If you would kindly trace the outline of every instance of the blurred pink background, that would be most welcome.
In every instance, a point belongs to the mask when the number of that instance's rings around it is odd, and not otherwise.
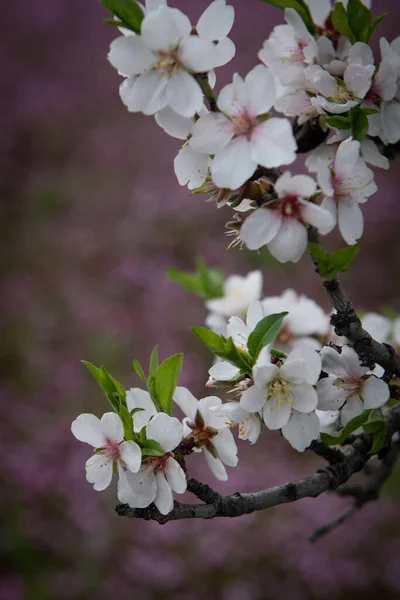
[[[108,14],[95,0],[43,0],[35,4],[22,0],[3,8],[1,44],[0,146],[3,291],[1,298],[2,396],[0,422],[2,457],[0,506],[3,519],[0,547],[0,600],[87,600],[214,599],[221,600],[296,599],[399,598],[400,529],[399,520],[400,472],[395,473],[378,503],[368,505],[347,524],[312,547],[306,538],[317,527],[339,513],[344,504],[332,495],[236,519],[158,524],[123,520],[114,513],[115,487],[102,494],[94,492],[84,478],[84,464],[91,450],[71,437],[70,423],[81,412],[107,412],[107,401],[78,361],[83,358],[105,366],[128,387],[141,385],[131,369],[132,357],[146,364],[153,345],[159,344],[161,358],[179,351],[186,352],[181,384],[190,385],[198,397],[210,393],[204,388],[211,357],[190,334],[189,326],[204,323],[204,305],[171,282],[164,273],[170,265],[191,271],[196,255],[231,274],[263,268],[265,295],[279,293],[290,285],[330,308],[307,257],[295,266],[281,266],[266,255],[228,250],[223,226],[230,217],[230,210],[219,210],[178,186],[172,167],[180,143],[164,134],[151,117],[129,114],[117,96],[120,78],[106,60],[109,43],[118,32],[103,23]],[[389,173],[377,172],[379,191],[367,204],[365,233],[354,269],[344,277],[349,294],[361,309],[375,310],[389,306],[400,311],[400,293],[396,244],[399,230],[398,187],[400,182],[397,162]],[[292,450],[279,435],[270,433],[254,448],[240,441],[240,461],[226,484],[213,481],[200,456],[189,459],[194,473],[223,493],[259,490],[310,474],[323,463]],[[237,71],[243,75],[257,63],[257,52],[274,25],[283,22],[282,12],[258,0],[232,0],[237,16],[231,35],[238,49],[233,63],[217,71],[217,90]],[[391,13],[379,29],[391,41],[398,33],[400,10],[397,0],[375,1],[374,16],[390,9]],[[196,20],[208,4],[207,0],[170,2]]]

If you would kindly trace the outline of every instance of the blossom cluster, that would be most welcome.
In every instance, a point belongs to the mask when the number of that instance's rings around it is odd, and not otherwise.
[[[381,40],[382,64],[376,69],[370,46],[356,36],[369,39],[373,29],[370,10],[358,0],[332,7],[329,1],[309,1],[305,19],[293,8],[284,9],[286,24],[275,27],[258,54],[260,61],[244,78],[237,74],[217,95],[213,89],[217,79],[214,70],[232,60],[236,50],[229,36],[235,12],[224,0],[213,0],[194,27],[184,13],[168,6],[164,0],[150,0],[129,20],[115,14],[122,35],[112,42],[108,59],[124,78],[119,94],[129,111],[153,115],[158,125],[168,134],[185,142],[173,163],[179,182],[197,193],[210,194],[219,206],[228,205],[237,215],[229,227],[236,243],[255,251],[265,245],[279,262],[298,262],[306,250],[310,228],[325,236],[337,225],[346,244],[354,245],[363,234],[363,215],[360,207],[377,189],[369,164],[386,169],[389,165],[370,136],[380,137],[384,145],[400,139],[397,129],[400,64],[397,41]],[[182,494],[187,490],[185,455],[202,452],[216,479],[227,480],[227,468],[238,464],[237,447],[232,431],[238,425],[238,438],[255,444],[264,430],[278,430],[294,449],[302,453],[319,437],[333,445],[361,428],[374,434],[386,424],[381,409],[389,402],[391,390],[379,369],[369,370],[349,344],[337,345],[328,315],[312,300],[288,289],[279,296],[262,298],[262,276],[257,270],[244,277],[235,275],[222,282],[217,271],[208,270],[200,260],[197,273],[180,279],[206,299],[208,328],[194,327],[193,332],[215,355],[206,386],[230,390],[229,401],[213,395],[197,400],[188,389],[177,386],[183,355],[172,356],[159,365],[156,348],[151,355],[148,377],[136,360],[132,365],[147,389],[126,389],[104,369],[85,363],[105,393],[113,409],[99,420],[95,415],[82,414],[72,423],[72,434],[96,449],[85,465],[87,480],[99,491],[109,486],[114,471],[118,473],[117,499],[133,508],[146,508],[153,503],[163,515],[174,508],[173,493]],[[298,146],[290,119],[297,118],[297,128],[315,122],[325,136],[305,161],[310,176],[280,169],[295,162]],[[380,329],[380,339],[399,341],[398,323],[374,314],[364,316],[367,327]],[[339,252],[338,264],[320,246],[314,258],[323,278],[349,265]],[[385,435],[374,438],[374,452],[383,447]],[[358,30],[360,15],[369,22],[367,32]],[[174,403],[184,414],[182,421],[171,415]],[[346,37],[340,33],[347,21]]]
[[[153,502],[162,514],[168,514],[173,508],[173,492],[181,494],[187,490],[185,455],[202,452],[215,478],[224,481],[228,477],[226,467],[234,467],[238,464],[237,448],[232,430],[238,427],[238,438],[255,444],[264,430],[278,430],[295,450],[302,452],[323,435],[339,436],[341,431],[357,431],[372,411],[376,414],[390,399],[390,390],[386,381],[363,365],[355,351],[348,345],[338,346],[332,343],[334,336],[329,323],[329,316],[314,301],[287,289],[282,295],[262,298],[262,274],[255,270],[244,277],[234,275],[225,279],[223,296],[205,302],[209,312],[206,321],[213,329],[201,328],[201,338],[211,349],[218,346],[213,336],[230,343],[229,352],[217,352],[217,359],[210,368],[207,386],[229,391],[229,400],[224,402],[217,396],[207,396],[198,401],[188,389],[177,386],[172,393],[172,400],[185,416],[181,420],[168,414],[157,396],[157,387],[151,377],[145,378],[140,367],[135,367],[138,374],[147,383],[148,391],[135,387],[118,393],[123,406],[103,416],[101,420],[90,414],[82,414],[72,423],[72,431],[76,438],[93,446],[96,450],[86,463],[86,478],[99,491],[105,489],[111,482],[113,471],[118,473],[118,500],[134,508],[145,508]],[[364,324],[368,327],[384,320],[389,334],[389,318],[371,313],[365,315]],[[398,328],[397,319],[392,328]]]
[[[223,0],[213,0],[194,27],[181,11],[167,6],[165,0],[148,0],[139,34],[121,28],[122,35],[111,43],[109,61],[125,79],[120,88],[120,95],[128,110],[154,116],[157,123],[166,133],[185,142],[173,163],[179,183],[198,193],[212,195],[220,206],[226,204],[236,211],[233,229],[234,244],[242,244],[252,251],[265,245],[279,262],[297,262],[304,255],[309,227],[314,227],[322,235],[329,234],[337,225],[345,243],[353,246],[363,234],[363,214],[360,206],[377,190],[373,172],[367,165],[388,169],[388,161],[380,152],[375,142],[378,137],[385,145],[400,140],[400,37],[390,43],[383,37],[380,42],[382,58],[377,68],[370,46],[364,41],[351,40],[333,27],[331,0],[311,0],[307,2],[313,25],[313,31],[293,7],[284,10],[286,24],[275,27],[258,53],[259,63],[244,78],[236,73],[231,83],[222,88],[217,96],[213,90],[216,80],[215,69],[229,62],[235,56],[235,46],[228,36],[234,20],[234,9]],[[276,170],[296,161],[297,142],[289,119],[294,117],[303,126],[310,121],[316,122],[327,138],[307,157],[306,166],[311,175],[293,175],[288,170],[276,176]]]

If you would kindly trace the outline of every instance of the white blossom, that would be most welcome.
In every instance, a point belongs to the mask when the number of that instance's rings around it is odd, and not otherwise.
[[[334,348],[324,347],[321,351],[323,370],[330,375],[320,380],[317,387],[318,397],[318,410],[328,411],[340,410],[341,420],[343,426],[367,409],[373,409],[382,407],[388,401],[390,394],[388,385],[382,380],[370,374],[367,367],[363,367],[356,352],[350,346],[343,346],[340,355]]]
[[[234,75],[233,82],[222,89],[218,97],[217,104],[221,112],[202,115],[195,124],[189,144],[194,151],[215,155],[211,165],[211,175],[215,185],[222,188],[237,189],[246,182],[260,165],[270,168],[292,163],[296,157],[295,151],[297,147],[290,123],[287,119],[273,118],[265,118],[266,113],[270,110],[276,99],[275,83],[272,73],[260,64],[249,72],[244,81],[238,74]]]
[[[114,466],[125,467],[134,474],[139,470],[141,462],[141,451],[138,445],[130,440],[125,442],[123,424],[119,416],[112,412],[104,414],[101,420],[95,415],[86,413],[80,415],[72,422],[71,429],[74,436],[80,441],[85,442],[94,447],[96,451],[86,463],[86,480],[93,485],[95,491],[101,491],[107,488],[111,482]]]
[[[206,302],[206,306],[211,312],[225,317],[236,316],[244,316],[248,308],[253,301],[260,300],[262,289],[262,274],[259,270],[250,272],[247,276],[243,277],[238,275],[229,276],[224,283],[224,293],[223,297],[209,300]]]
[[[140,35],[121,36],[111,43],[108,59],[121,75],[129,78],[121,87],[121,97],[131,111],[140,111],[146,114],[154,114],[169,105],[180,116],[190,117],[200,110],[203,104],[203,94],[200,86],[189,71],[196,72],[208,71],[221,64],[222,54],[212,42],[191,33],[192,26],[188,17],[178,10],[161,5],[158,9],[147,13],[142,22]]]
[[[319,419],[320,423],[320,433],[325,433],[330,434],[334,433],[340,429],[340,410],[330,411],[323,411],[316,409],[316,413]]]
[[[155,440],[160,444],[165,453],[163,456],[144,456],[140,470],[136,473],[131,473],[120,468],[119,472],[118,497],[119,501],[127,504],[133,508],[144,508],[154,502],[161,514],[168,514],[173,508],[173,491],[179,494],[185,493],[187,487],[185,473],[173,456],[173,451],[181,442],[183,435],[183,428],[179,420],[164,413],[159,413],[152,417],[146,428],[147,439]]]
[[[262,424],[260,414],[258,413],[250,413],[243,409],[238,401],[233,401],[221,405],[212,409],[215,414],[224,418],[228,426],[231,427],[238,425],[238,439],[247,440],[252,444],[256,443],[261,433],[261,428]]]
[[[139,409],[133,414],[134,430],[138,434],[143,427],[147,426],[152,417],[157,414],[157,409],[148,391],[143,390],[139,388],[132,388],[126,392],[126,399],[127,407],[130,412],[135,409]]]
[[[183,421],[185,438],[192,441],[197,449],[203,450],[208,465],[216,478],[225,481],[228,477],[224,464],[231,467],[235,467],[238,461],[236,444],[232,434],[226,423],[226,419],[215,414],[211,408],[218,407],[222,404],[220,397],[211,396],[197,400],[187,388],[177,386],[174,396],[174,400],[187,417]]]
[[[313,386],[317,383],[321,370],[321,359],[317,352],[305,346],[300,346],[292,350],[282,365],[272,363],[268,347],[263,348],[253,369],[253,377],[255,385],[241,394],[240,404],[243,409],[251,413],[262,411],[263,419],[267,427],[272,430],[281,429],[283,435],[296,450],[303,451],[309,446],[312,440],[317,438],[319,433],[319,420],[315,412],[318,400],[316,391]]]
[[[282,325],[275,344],[277,348],[281,348],[285,350],[292,349],[294,345],[307,343],[317,349],[321,349],[321,343],[315,338],[320,337],[324,338],[329,334],[330,326],[329,317],[319,305],[313,300],[304,295],[298,295],[293,289],[287,289],[281,295],[268,297],[264,298],[261,302],[263,309],[264,316],[285,311],[289,314],[284,317]]]
[[[317,174],[319,183],[325,197],[322,203],[321,207],[329,211],[333,217],[338,219],[339,229],[344,240],[350,245],[354,245],[363,234],[363,215],[358,203],[367,202],[368,197],[375,193],[377,188],[374,182],[374,175],[360,156],[360,143],[350,138],[339,144],[334,163],[333,168],[329,168],[325,163],[320,161]]]
[[[285,19],[288,25],[279,25],[274,28],[270,36],[264,43],[263,47],[259,52],[258,56],[263,63],[272,69],[274,73],[283,85],[295,88],[302,84],[304,75],[304,69],[308,66],[316,62],[318,54],[318,48],[315,40],[308,31],[304,23],[298,13],[292,8],[285,9]]]
[[[329,211],[308,200],[317,192],[316,182],[307,175],[296,175],[292,177],[291,173],[287,171],[276,181],[275,190],[279,198],[272,201],[265,207],[256,210],[247,218],[240,230],[240,237],[250,250],[254,250],[266,245],[273,256],[281,262],[298,262],[304,253],[307,246],[307,225],[310,224],[317,228],[321,233],[326,233],[334,227],[335,221]]]

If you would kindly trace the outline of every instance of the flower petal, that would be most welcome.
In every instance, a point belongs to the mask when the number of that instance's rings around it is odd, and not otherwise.
[[[292,394],[293,402],[292,404],[293,408],[302,413],[308,413],[313,411],[316,409],[318,402],[318,396],[316,390],[310,385],[304,383],[302,384],[296,384],[292,386]]]
[[[186,145],[180,151],[174,160],[174,170],[180,185],[188,185],[188,189],[195,189],[201,186],[204,182],[208,173],[208,165],[209,159],[208,155],[199,153],[193,150],[190,146]]]
[[[313,440],[318,438],[320,427],[318,416],[314,412],[306,414],[302,414],[294,410],[293,413],[286,426],[282,427],[282,434],[287,440],[297,451],[302,452],[309,446]]]
[[[338,223],[340,232],[345,242],[350,245],[356,244],[358,239],[363,235],[363,214],[358,204],[350,199],[344,199],[346,198],[340,200],[338,207]]]
[[[240,406],[248,412],[256,412],[261,409],[264,403],[264,393],[254,385],[247,390],[242,393],[240,400]]]
[[[78,440],[89,444],[96,448],[100,448],[104,446],[106,442],[106,439],[103,432],[100,420],[97,416],[87,413],[83,413],[74,420],[71,426],[71,430],[73,434]]]
[[[203,94],[199,85],[195,79],[188,73],[179,68],[174,75],[170,77],[168,84],[168,91],[169,105],[175,112],[184,117],[192,117],[201,110],[203,103]]]
[[[255,116],[267,113],[273,105],[277,96],[274,76],[271,70],[262,65],[258,65],[249,72],[245,79],[245,83],[247,99],[247,108],[250,115]]]
[[[257,168],[257,162],[252,159],[250,152],[250,143],[244,135],[231,140],[221,151],[219,151],[215,156],[211,166],[211,173],[214,183],[219,187],[233,189],[237,189],[247,181]]]
[[[301,206],[301,213],[303,221],[317,228],[324,235],[330,232],[335,227],[336,219],[328,210],[311,202],[307,202],[298,198],[298,202]]]
[[[93,487],[95,491],[102,491],[110,485],[112,479],[113,469],[113,462],[101,454],[94,454],[86,463],[86,478],[89,483],[94,484]]]
[[[389,399],[390,395],[390,391],[387,383],[373,375],[371,375],[364,383],[362,390],[362,397],[364,401],[364,409],[372,409],[379,408],[386,404]]]
[[[282,377],[286,380],[293,383],[303,383],[305,380],[305,376],[306,360],[299,357],[295,357],[291,356],[290,358],[288,357],[283,365],[280,370]]]
[[[193,420],[194,420],[196,413],[198,409],[198,401],[187,388],[178,386],[175,391],[173,399],[186,416]]]
[[[165,475],[168,483],[173,491],[181,494],[185,492],[187,488],[186,476],[183,470],[177,461],[171,457],[167,461],[165,469]]]
[[[120,448],[121,458],[122,460],[130,471],[135,473],[139,471],[141,465],[142,457],[141,451],[139,446],[134,441],[130,440],[121,443]]]
[[[154,114],[166,107],[169,101],[170,97],[168,86],[169,79],[166,77],[160,77],[158,73],[149,72],[142,75],[136,80],[131,92],[131,100],[134,105],[145,114],[148,115]]]
[[[218,381],[230,381],[236,378],[240,373],[240,369],[229,363],[225,361],[221,361],[212,366],[208,371],[210,376],[214,379]]]
[[[170,136],[180,139],[185,140],[192,131],[194,123],[192,119],[180,116],[174,111],[170,107],[166,107],[155,115],[155,119],[158,125]]]
[[[241,228],[240,232],[240,236],[242,240],[250,250],[255,250],[271,242],[278,232],[281,226],[282,220],[282,215],[280,211],[261,208],[255,211],[246,219]]]
[[[115,443],[121,442],[124,438],[124,431],[123,424],[121,419],[116,413],[112,412],[108,412],[103,415],[101,419],[101,424],[104,435],[107,439]]]
[[[209,113],[200,117],[196,122],[193,128],[192,135],[189,141],[190,146],[194,150],[198,152],[213,154],[219,151],[227,145],[233,136],[234,132],[230,122],[225,116],[220,113]]]
[[[230,429],[226,428],[220,430],[217,436],[212,439],[212,442],[216,450],[217,450],[218,456],[227,466],[234,467],[238,464],[237,447],[234,438]]]
[[[173,9],[166,6],[161,6],[158,10],[149,12],[142,21],[141,26],[141,38],[146,47],[156,51],[161,50],[167,50],[177,46],[181,40],[190,34],[191,28],[191,23],[187,16],[177,9]]]
[[[204,452],[206,460],[212,472],[217,479],[221,481],[227,481],[228,477],[226,470],[222,462],[219,458],[215,459],[209,451],[205,449],[205,452]]]
[[[156,476],[157,489],[157,493],[155,498],[154,503],[161,514],[165,515],[172,511],[174,504],[172,492],[171,488],[165,477],[163,473],[158,473]]]
[[[287,217],[282,219],[282,226],[272,241],[268,243],[268,248],[271,254],[280,262],[285,263],[290,261],[293,262],[298,262],[305,252],[307,245],[307,228],[296,219],[291,217]]]
[[[125,471],[119,466],[118,499],[121,503],[126,503],[133,508],[144,508],[150,505],[155,499],[157,491],[156,479],[153,473],[146,472],[146,468],[144,465],[137,474],[129,471]]]
[[[157,413],[151,420],[147,426],[146,434],[148,439],[152,439],[158,442],[166,453],[175,449],[180,443],[182,441],[183,433],[182,425],[178,419],[174,417],[171,417],[165,413]]]
[[[295,140],[289,119],[277,118],[274,117],[257,126],[253,133],[251,140],[251,157],[256,163],[268,168],[276,167],[293,163],[296,159],[296,154],[297,144]]]
[[[317,352],[307,344],[298,343],[290,353],[287,359],[287,361],[297,358],[301,358],[305,360],[304,375],[304,381],[311,385],[315,385],[319,378],[322,368],[321,358],[318,352]]]
[[[197,34],[203,39],[211,42],[214,41],[221,40],[228,35],[232,27],[234,20],[234,8],[231,6],[227,6],[225,0],[214,0],[205,10],[201,16],[196,26]]]
[[[365,408],[362,402],[358,396],[352,396],[345,404],[341,410],[341,418],[342,426],[345,427],[351,420],[360,415],[364,412]]]
[[[157,410],[148,392],[139,388],[132,388],[126,392],[126,397],[127,407],[129,411],[140,407],[142,410],[135,412],[133,416],[134,426],[134,432],[139,433],[143,427],[147,425],[152,416],[156,415]]]
[[[156,60],[156,56],[145,46],[139,36],[133,36],[122,36],[117,38],[111,43],[109,53],[107,58],[114,68],[116,68],[121,75],[128,76],[139,74],[150,68]]]
[[[274,430],[280,429],[286,425],[291,415],[291,408],[289,403],[285,401],[281,402],[281,398],[278,393],[267,400],[263,408],[263,416],[264,422],[269,429]]]
[[[321,379],[318,383],[317,387],[318,401],[318,409],[324,411],[334,411],[342,407],[346,399],[345,391],[341,388],[339,388],[334,385],[335,377],[331,376]]]
[[[233,77],[233,82],[223,87],[217,99],[218,108],[222,111],[232,116],[240,117],[247,109],[247,90],[243,79],[236,72]]]
[[[262,305],[258,300],[253,300],[250,304],[247,311],[246,320],[246,324],[249,331],[253,331],[257,324],[263,319],[264,315]]]
[[[192,35],[182,40],[180,45],[179,54],[181,62],[188,68],[196,72],[206,72],[211,70],[218,66],[221,60],[221,56],[216,45],[197,36]]]

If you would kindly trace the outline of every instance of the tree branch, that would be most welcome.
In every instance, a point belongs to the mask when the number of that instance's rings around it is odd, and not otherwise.
[[[325,280],[321,277],[323,285],[329,297],[332,307],[338,312],[331,316],[331,323],[334,327],[336,334],[347,338],[364,365],[373,369],[376,363],[384,368],[387,380],[391,379],[394,374],[400,377],[400,358],[396,353],[393,347],[388,344],[376,342],[372,337],[362,326],[361,322],[354,309],[351,303],[348,299],[339,278],[336,276],[331,279]],[[320,244],[318,233],[314,228],[310,228],[309,233],[309,241]],[[316,273],[320,275],[317,263],[311,255]]]
[[[356,500],[347,507],[343,513],[330,522],[318,528],[309,538],[310,542],[314,542],[331,531],[344,522],[355,512],[360,509],[366,504],[379,498],[382,487],[393,471],[397,459],[400,452],[400,443],[398,441],[393,443],[391,448],[382,459],[377,461],[377,465],[369,470],[367,480],[364,484],[342,485],[335,492],[342,496],[353,496]]]
[[[217,517],[236,517],[269,508],[278,505],[294,502],[302,498],[309,497],[315,498],[327,491],[335,490],[348,481],[353,474],[362,470],[370,457],[368,453],[372,446],[371,436],[364,434],[359,434],[351,445],[343,451],[343,459],[316,472],[313,476],[294,482],[289,483],[251,494],[244,494],[236,493],[230,496],[222,496],[216,495],[215,499],[207,495],[209,502],[202,504],[186,504],[175,502],[173,510],[168,515],[163,515],[152,505],[143,509],[134,509],[125,504],[116,505],[116,512],[121,516],[132,518],[141,518],[145,520],[154,520],[161,524],[174,520],[196,518],[211,519]],[[393,407],[386,417],[389,437],[400,430],[400,404]],[[200,494],[209,487],[189,479],[191,491],[198,490],[197,485],[201,485]]]

